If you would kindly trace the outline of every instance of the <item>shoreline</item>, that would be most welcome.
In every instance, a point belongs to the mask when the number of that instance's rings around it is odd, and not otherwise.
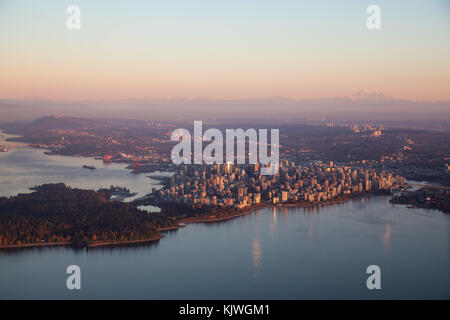
[[[377,196],[387,196],[390,194],[376,193],[364,193],[362,194],[357,194],[348,198],[328,200],[321,202],[309,202],[303,201],[295,203],[281,203],[277,204],[269,203],[264,203],[253,205],[239,209],[228,209],[224,216],[218,217],[209,217],[214,215],[213,213],[209,214],[204,214],[203,216],[187,218],[176,220],[176,226],[163,228],[157,230],[158,232],[162,232],[174,230],[185,227],[191,223],[211,223],[225,221],[244,216],[264,208],[296,208],[301,207],[308,208],[335,205],[345,203],[349,201],[364,198],[369,198]],[[44,242],[21,244],[20,245],[12,244],[0,245],[0,250],[5,249],[14,249],[40,247],[65,246],[74,247],[73,243],[65,241],[66,242]],[[148,239],[125,241],[108,241],[96,243],[89,243],[84,247],[88,248],[91,247],[114,246],[124,245],[138,243],[155,242],[165,237],[160,234]],[[147,174],[147,177],[152,178],[158,181],[158,185],[164,185],[167,181],[168,177],[160,176],[152,177]],[[21,141],[21,143],[32,148],[43,149],[37,146],[33,146],[28,143]],[[74,157],[74,155],[70,155],[58,154],[62,156]],[[4,140],[6,141],[12,138],[10,137]],[[1,129],[0,133],[4,133]],[[10,135],[12,134],[5,133],[5,134]],[[92,156],[86,156],[90,158]],[[146,173],[144,170],[142,173]]]
[[[42,247],[62,246],[72,246],[72,243],[70,242],[50,242],[46,243],[34,243],[28,244],[14,245],[8,244],[10,245],[0,245],[0,250],[3,249],[14,249],[23,248]]]
[[[305,207],[317,207],[338,204],[353,200],[367,197],[368,198],[375,196],[389,196],[386,194],[364,194],[366,195],[357,196],[342,200],[329,202],[317,203],[297,203],[275,204],[266,203],[254,205],[243,209],[233,214],[224,217],[214,218],[206,218],[202,217],[196,218],[187,218],[178,220],[176,226],[162,228],[158,229],[158,232],[163,232],[172,231],[187,227],[190,223],[211,223],[229,220],[235,218],[247,215],[252,213],[259,209],[270,208],[282,208]],[[154,242],[164,238],[164,235],[159,235],[152,238],[139,240],[123,241],[112,241],[97,243],[92,243],[87,245],[86,248],[90,248],[110,246],[115,246],[140,243]],[[73,244],[70,242],[51,242],[47,243],[39,243],[15,245],[0,245],[0,250],[5,249],[15,249],[39,247],[69,246],[73,248]],[[185,225],[180,225],[182,223]]]
[[[317,207],[326,206],[345,203],[349,201],[364,198],[370,198],[376,196],[390,196],[387,194],[362,194],[364,195],[356,196],[341,200],[337,200],[315,203],[300,202],[298,203],[272,204],[268,203],[254,205],[245,208],[235,213],[228,216],[216,218],[206,218],[202,217],[196,218],[186,218],[178,221],[178,223],[183,223],[187,224],[194,223],[211,223],[223,221],[247,215],[259,209],[270,208],[289,208],[306,207]]]
[[[152,242],[157,241],[165,237],[164,235],[160,235],[147,239],[136,240],[126,241],[111,241],[96,243],[91,243],[84,247],[91,248],[107,246],[125,245],[130,244]],[[25,248],[44,247],[67,246],[73,248],[73,243],[69,242],[50,242],[46,243],[35,243],[16,245],[0,245],[0,249],[18,249]],[[176,225],[178,226],[168,227],[158,229],[158,232],[165,232],[174,230],[178,230],[180,228],[187,227],[182,225]]]

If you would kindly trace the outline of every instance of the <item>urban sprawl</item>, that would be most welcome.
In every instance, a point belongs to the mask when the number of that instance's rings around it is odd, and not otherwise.
[[[223,165],[181,165],[179,170],[170,178],[170,182],[162,189],[154,192],[161,201],[166,201],[182,203],[199,207],[208,206],[230,207],[242,209],[251,205],[307,202],[316,203],[327,201],[331,202],[357,195],[372,193],[389,193],[396,189],[402,189],[405,184],[404,178],[385,171],[377,171],[373,169],[355,168],[348,166],[338,166],[331,162],[326,164],[316,162],[305,165],[296,166],[294,162],[286,160],[280,163],[279,173],[273,176],[259,175],[259,165],[237,165],[230,163]]]

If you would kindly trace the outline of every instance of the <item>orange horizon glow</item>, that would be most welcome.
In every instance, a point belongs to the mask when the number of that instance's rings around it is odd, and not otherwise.
[[[289,2],[297,11],[291,11],[271,1],[263,1],[260,8],[253,13],[246,1],[231,4],[202,2],[191,8],[186,3],[175,9],[162,3],[139,2],[132,6],[120,1],[116,3],[79,1],[85,18],[81,30],[68,30],[65,26],[65,5],[58,1],[47,0],[40,5],[19,0],[2,2],[0,13],[0,99],[21,99],[35,97],[62,100],[182,99],[239,100],[279,97],[301,100],[306,99],[326,99],[350,96],[358,90],[366,89],[399,99],[418,101],[450,101],[450,29],[447,15],[442,12],[442,1],[428,2],[406,12],[400,4],[379,1],[384,13],[383,28],[377,32],[365,29],[365,9],[363,4],[354,7],[329,2],[330,12],[315,4]]]

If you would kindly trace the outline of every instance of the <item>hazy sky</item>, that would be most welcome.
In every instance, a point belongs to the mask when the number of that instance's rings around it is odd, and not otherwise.
[[[279,96],[300,99],[326,98],[347,96],[361,89],[367,89],[395,97],[414,100],[450,100],[450,0],[345,1],[255,0],[171,0],[121,1],[82,0],[62,1],[0,0],[0,98],[44,97],[58,99],[180,98],[241,99]],[[366,29],[366,7],[376,3],[381,9],[381,30],[375,31]],[[67,30],[66,25],[66,7],[75,3],[81,7],[81,30]]]

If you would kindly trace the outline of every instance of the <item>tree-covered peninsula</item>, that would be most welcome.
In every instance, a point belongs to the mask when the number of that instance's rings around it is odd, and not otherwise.
[[[33,192],[28,194],[22,194],[12,197],[0,197],[0,247],[58,244],[68,244],[79,246],[133,242],[156,239],[160,237],[159,230],[178,226],[176,221],[161,213],[150,213],[140,210],[133,204],[110,200],[111,195],[109,191],[104,189],[97,191],[71,188],[62,184],[48,184],[35,187]]]

